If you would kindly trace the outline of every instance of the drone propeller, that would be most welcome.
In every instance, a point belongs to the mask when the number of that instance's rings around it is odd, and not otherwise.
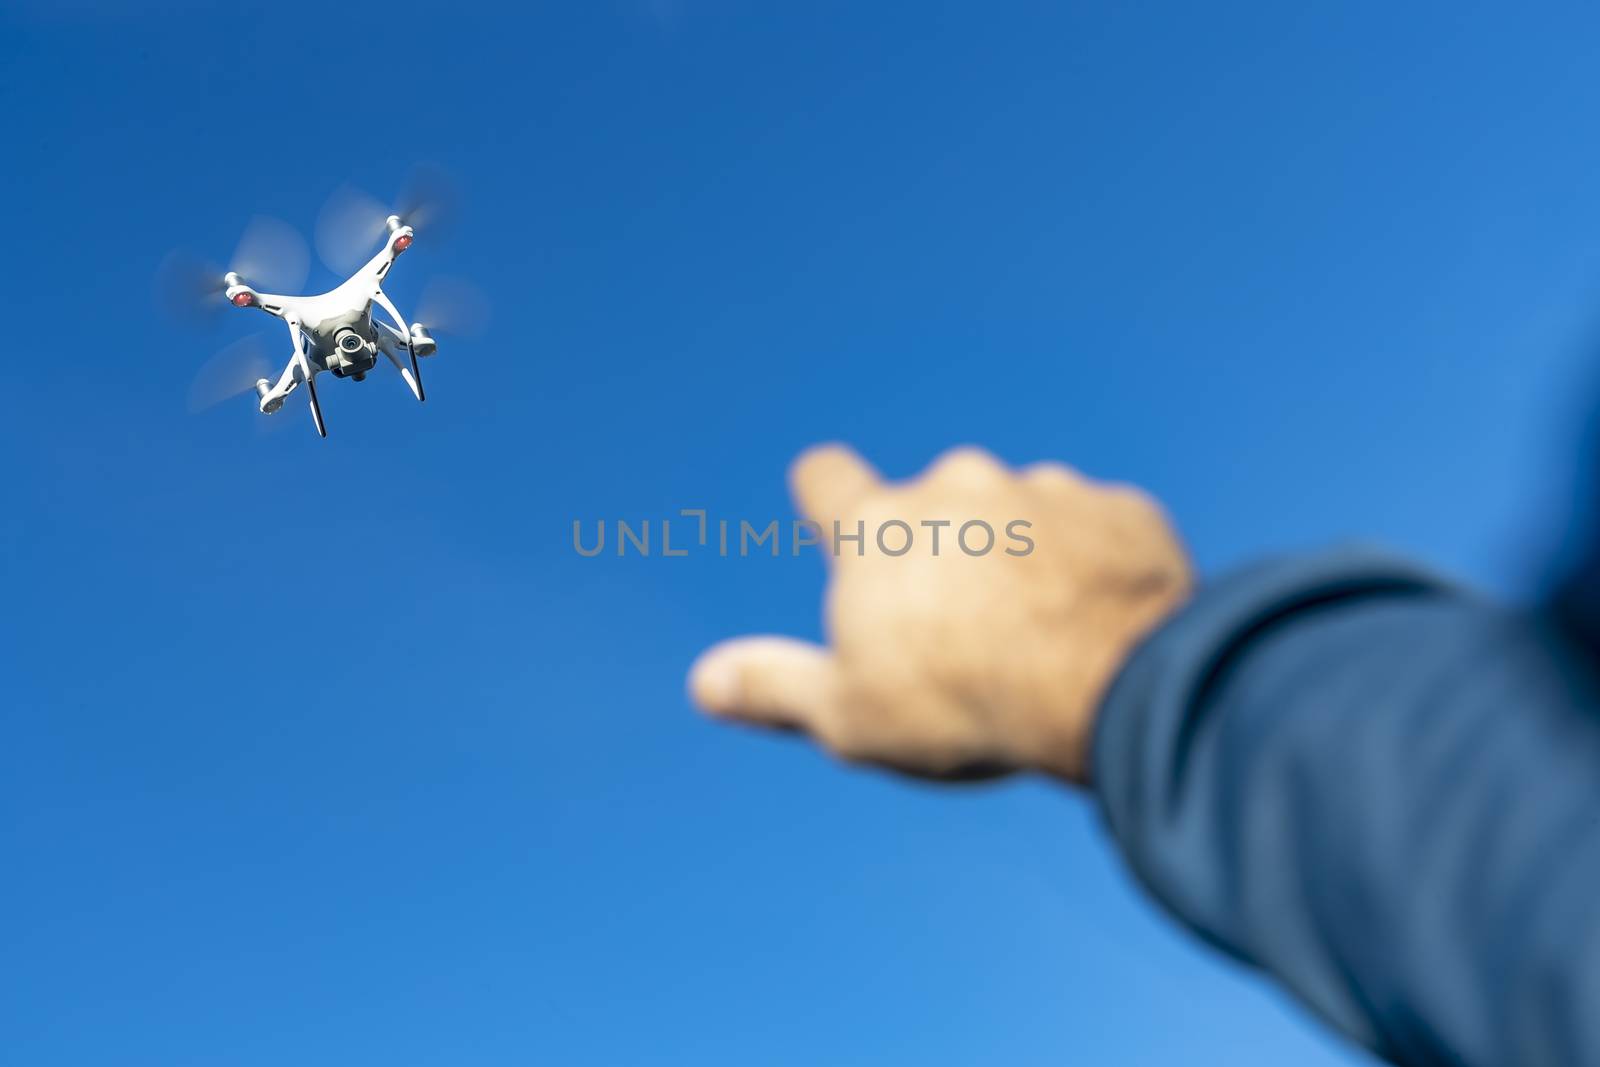
[[[413,167],[396,205],[395,212],[404,224],[437,236],[447,233],[456,211],[459,198],[456,182],[444,169],[436,165],[419,163]]]
[[[258,379],[269,377],[274,373],[260,333],[250,335],[223,348],[201,367],[191,384],[188,394],[188,409],[191,414],[198,413],[253,389]]]
[[[230,270],[239,274],[255,287],[268,292],[293,295],[302,288],[309,274],[310,252],[304,237],[286,222],[267,216],[256,216],[248,225],[230,263]]]
[[[341,275],[351,273],[373,254],[387,231],[389,216],[398,216],[402,224],[436,236],[447,224],[455,202],[454,183],[441,168],[420,163],[412,171],[400,196],[392,206],[386,205],[368,192],[348,184],[336,189],[319,215],[315,233],[315,243],[319,256],[330,269]]]
[[[477,336],[486,327],[489,313],[487,300],[476,287],[462,280],[448,277],[436,277],[426,284],[418,301],[416,313],[406,345],[410,363],[409,383],[419,401],[426,400],[418,357],[431,355],[437,347],[432,334],[439,332],[464,336]],[[386,302],[385,306],[393,315],[393,310]],[[380,300],[388,300],[380,294]]]
[[[459,278],[441,275],[430,279],[424,286],[415,305],[414,320],[431,331],[465,337],[477,337],[486,331],[490,316],[489,302],[481,290],[471,283]]]
[[[268,216],[257,216],[248,223],[226,268],[186,250],[176,250],[168,255],[159,269],[157,283],[158,295],[166,311],[179,320],[196,320],[225,306],[222,295],[226,288],[225,273],[236,272],[262,291],[293,294],[302,287],[309,273],[309,251],[303,237],[290,224]]]

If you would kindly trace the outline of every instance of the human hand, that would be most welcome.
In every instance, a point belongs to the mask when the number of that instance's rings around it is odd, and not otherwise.
[[[1136,488],[1092,482],[1060,464],[1039,464],[1014,474],[981,449],[949,451],[917,479],[891,485],[844,445],[807,450],[792,466],[789,480],[800,513],[820,526],[822,546],[832,572],[825,604],[829,648],[774,635],[723,641],[701,655],[691,670],[689,686],[696,703],[715,717],[768,727],[801,730],[842,758],[938,779],[984,777],[1030,768],[1085,783],[1094,713],[1105,690],[1138,640],[1186,599],[1192,579],[1185,552],[1158,504]],[[969,520],[983,520],[996,534],[991,550],[975,555],[986,539],[977,526],[959,543],[958,531]],[[896,519],[913,533],[908,552],[890,556],[876,538],[880,528],[890,553],[908,540]],[[863,542],[850,541],[860,522]]]

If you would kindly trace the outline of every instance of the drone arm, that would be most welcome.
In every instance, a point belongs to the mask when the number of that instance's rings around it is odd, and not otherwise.
[[[267,378],[257,382],[256,389],[259,410],[265,415],[275,414],[282,405],[284,399],[297,388],[300,382],[301,371],[297,361],[291,356],[276,379],[275,384],[267,384]]]
[[[255,293],[253,302],[245,306],[254,308],[279,318],[288,319],[291,314],[286,310],[290,297],[272,294]]]
[[[390,243],[386,243],[383,248],[357,273],[369,275],[376,281],[381,281],[392,266],[398,255]]]

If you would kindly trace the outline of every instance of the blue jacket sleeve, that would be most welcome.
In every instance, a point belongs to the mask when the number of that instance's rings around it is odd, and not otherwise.
[[[1361,551],[1259,566],[1205,589],[1137,650],[1102,703],[1091,770],[1106,819],[1140,881],[1178,918],[1227,952],[1270,973],[1335,1027],[1396,1064],[1600,1065],[1600,711],[1591,677],[1592,656],[1535,617],[1498,609],[1405,565]]]

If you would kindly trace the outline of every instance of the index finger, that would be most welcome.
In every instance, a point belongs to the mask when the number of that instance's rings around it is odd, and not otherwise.
[[[815,446],[802,453],[791,466],[789,476],[792,495],[802,516],[815,522],[825,530],[830,530],[834,521],[845,517],[849,509],[883,482],[878,472],[854,450],[843,444],[834,443]]]

